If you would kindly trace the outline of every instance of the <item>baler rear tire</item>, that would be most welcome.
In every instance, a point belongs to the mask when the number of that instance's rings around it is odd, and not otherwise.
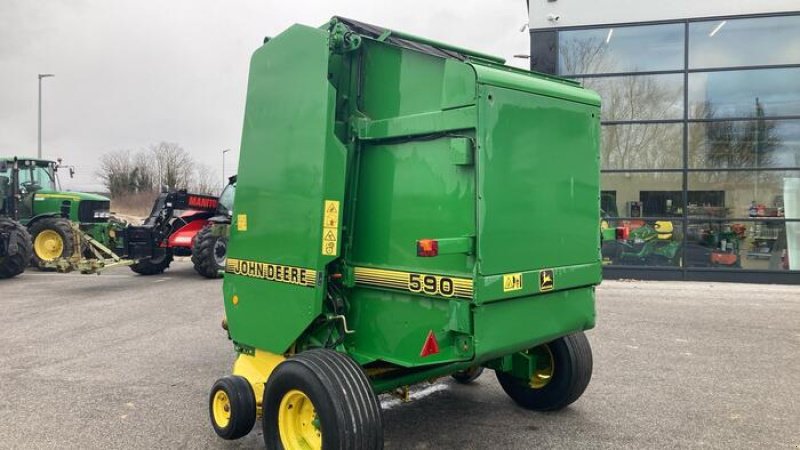
[[[170,265],[173,260],[172,250],[166,249],[164,255],[159,258],[152,258],[144,259],[130,266],[131,270],[136,273],[142,275],[155,275],[163,273]]]
[[[283,439],[293,438],[297,440],[299,436],[281,436],[281,429],[286,429],[287,425],[280,425],[278,417],[283,411],[284,417],[292,417],[287,415],[293,404],[287,404],[286,399],[292,395],[309,400],[316,414],[314,422],[318,423],[317,434],[322,448],[371,450],[383,448],[383,432],[381,410],[374,392],[363,370],[348,356],[331,350],[315,349],[300,353],[278,365],[267,381],[263,402],[263,432],[266,449],[284,449]],[[314,448],[307,439],[305,443]]]
[[[211,279],[220,278],[221,273],[224,269],[224,263],[220,264],[217,257],[217,253],[222,245],[226,253],[227,251],[227,237],[215,235],[213,231],[214,224],[208,224],[202,228],[196,237],[193,245],[191,258],[195,271],[204,277]]]
[[[498,380],[502,388],[516,403],[524,408],[537,411],[552,411],[561,409],[576,401],[583,393],[588,385],[591,378],[593,362],[590,344],[582,331],[555,340],[547,344],[553,358],[553,368],[552,377],[547,384],[539,388],[531,387],[529,380],[520,379],[508,373],[496,371]]]
[[[251,431],[255,423],[257,413],[255,395],[251,385],[243,376],[227,376],[216,381],[211,390],[209,398],[209,415],[212,426],[217,435],[226,440],[234,440],[245,436]],[[225,412],[220,412],[223,407]],[[226,412],[228,417],[223,417]]]
[[[26,228],[18,222],[5,218],[0,218],[0,232],[8,235],[8,241],[6,244],[8,255],[0,257],[0,279],[10,278],[23,273],[25,269],[30,263],[32,256],[32,239]],[[13,254],[10,250],[14,249]]]

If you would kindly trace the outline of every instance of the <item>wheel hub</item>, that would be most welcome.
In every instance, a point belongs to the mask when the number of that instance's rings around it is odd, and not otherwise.
[[[216,265],[221,268],[224,268],[226,260],[227,246],[226,242],[221,238],[216,240],[214,244],[213,250],[213,254]]]
[[[60,257],[64,250],[64,242],[61,236],[56,231],[50,230],[44,230],[38,233],[34,241],[34,250],[38,258],[45,261],[52,261]]]
[[[213,419],[216,425],[221,428],[225,428],[230,424],[231,410],[230,399],[224,391],[220,390],[214,395],[213,404]]]
[[[291,390],[282,398],[278,411],[278,427],[282,444],[286,450],[293,450],[322,449],[321,427],[313,404],[306,394],[298,390]]]
[[[552,352],[549,347],[545,344],[530,350],[529,354],[536,357],[536,367],[533,374],[530,379],[529,384],[531,388],[536,389],[544,388],[552,379],[554,371],[554,358]]]

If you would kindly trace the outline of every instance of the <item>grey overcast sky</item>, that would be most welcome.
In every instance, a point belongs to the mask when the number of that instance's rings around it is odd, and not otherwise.
[[[37,73],[53,73],[57,76],[43,81],[43,149],[45,158],[62,157],[66,163],[75,165],[78,171],[74,180],[61,180],[71,189],[98,189],[97,160],[105,152],[120,149],[136,150],[160,141],[178,142],[200,162],[212,166],[221,179],[221,149],[229,148],[227,172],[232,175],[238,156],[249,57],[266,36],[274,36],[295,22],[318,26],[335,14],[460,45],[507,58],[512,65],[524,66],[528,63],[511,55],[528,52],[528,34],[518,31],[528,18],[524,0],[408,0],[400,2],[373,0],[298,0],[0,0],[0,154],[36,155]]]

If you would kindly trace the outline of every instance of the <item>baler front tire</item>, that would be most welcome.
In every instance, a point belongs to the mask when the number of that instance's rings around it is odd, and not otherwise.
[[[591,378],[593,363],[591,349],[588,340],[583,332],[578,332],[555,340],[545,345],[552,356],[552,375],[547,383],[540,387],[532,387],[532,381],[520,379],[509,373],[501,372],[495,372],[502,388],[516,403],[524,408],[537,411],[552,411],[561,409],[576,401],[584,392]]]
[[[32,239],[26,228],[18,222],[4,218],[0,218],[0,232],[8,237],[8,241],[6,244],[8,255],[0,257],[0,279],[9,278],[22,274],[31,261],[32,255]]]
[[[212,426],[217,435],[226,440],[234,440],[246,436],[252,429],[256,420],[256,406],[255,395],[251,385],[243,376],[227,376],[216,381],[211,390],[209,398],[209,414]]]
[[[272,450],[288,448],[323,448],[371,450],[383,448],[383,432],[381,410],[376,397],[364,372],[350,357],[334,351],[325,349],[315,349],[303,352],[281,363],[270,376],[265,389],[263,403],[263,432],[266,448]],[[286,445],[287,441],[296,445]]]
[[[212,279],[221,278],[221,271],[225,271],[224,262],[227,251],[227,244],[228,240],[226,236],[215,235],[213,231],[213,224],[207,224],[197,235],[193,245],[191,258],[195,271],[204,277]],[[224,252],[220,256],[218,252]]]
[[[173,256],[170,250],[166,249],[164,255],[158,258],[152,258],[144,259],[130,266],[131,270],[136,273],[142,275],[155,275],[163,273],[170,265],[173,260]]]

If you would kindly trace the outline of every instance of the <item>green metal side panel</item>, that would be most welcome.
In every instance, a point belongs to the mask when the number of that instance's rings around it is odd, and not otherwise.
[[[480,89],[479,118],[479,140],[481,147],[478,158],[478,272],[482,275],[493,275],[577,265],[599,265],[599,107],[509,88],[482,85]],[[548,83],[555,86],[556,93],[562,88],[560,84]],[[588,284],[599,282],[599,278],[587,280]]]
[[[534,296],[522,297],[509,301],[496,302],[475,307],[473,313],[476,357],[482,362],[495,357],[530,348],[574,332],[593,328],[595,324],[594,287],[584,287],[576,289],[559,291]]]
[[[464,253],[443,255],[433,258],[419,258],[416,253],[416,241],[420,239],[468,237],[475,235],[474,166],[456,164],[455,153],[451,143],[459,138],[447,137],[433,140],[425,140],[394,144],[364,145],[361,151],[356,211],[353,230],[353,244],[349,259],[351,265],[386,268],[472,277],[474,258]]]
[[[359,109],[371,119],[376,120],[411,115],[474,104],[476,92],[474,70],[470,65],[451,59],[445,59],[365,39],[363,46],[363,60],[361,98]]]
[[[277,353],[283,353],[322,311],[322,300],[324,291],[325,267],[335,256],[322,256],[324,200],[344,201],[346,150],[333,133],[336,92],[328,81],[329,60],[328,35],[324,30],[296,25],[267,43],[254,53],[251,63],[237,189],[228,255],[229,264],[224,282],[224,301],[232,339],[237,343]],[[294,267],[316,272],[316,285],[307,286],[264,279],[255,267],[255,274],[242,275],[240,270],[231,266],[231,261],[248,261]],[[341,242],[341,202],[338,214],[337,242]],[[232,304],[235,295],[239,304]],[[245,216],[246,228],[241,226]]]

